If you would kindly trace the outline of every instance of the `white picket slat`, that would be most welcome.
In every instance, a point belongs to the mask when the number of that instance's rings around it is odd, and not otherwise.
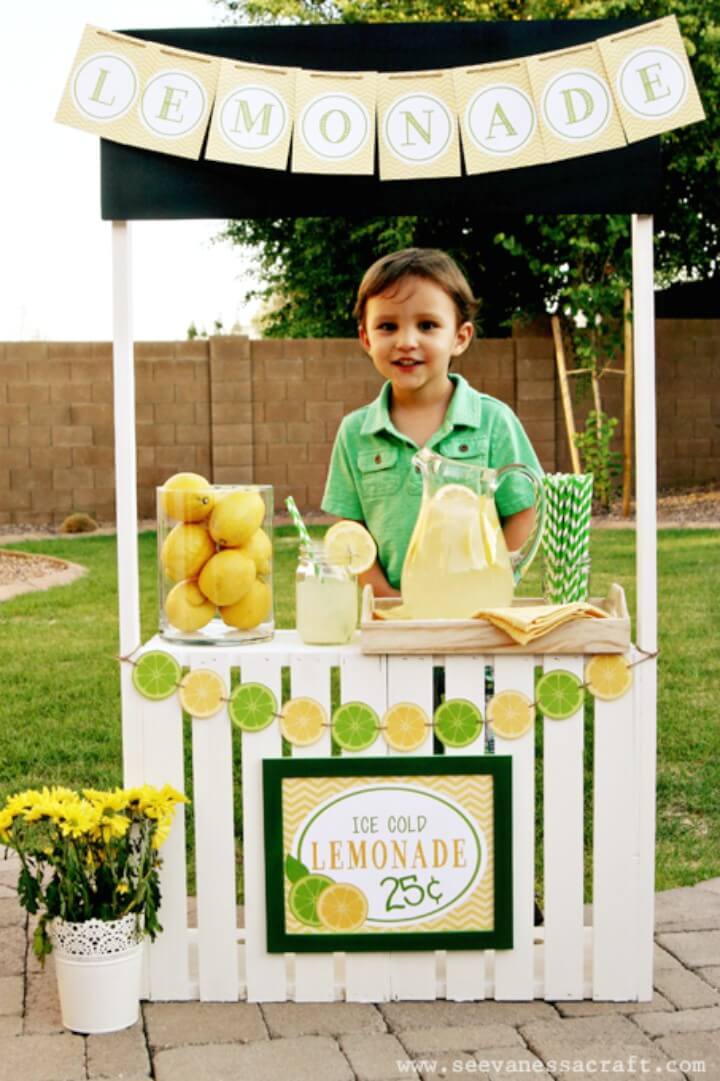
[[[627,1001],[637,999],[639,993],[636,966],[638,951],[637,931],[639,894],[638,725],[634,712],[635,683],[622,698],[609,702],[595,697],[594,749],[593,902],[593,996],[594,1000]]]
[[[381,719],[385,711],[387,703],[387,659],[383,656],[370,656],[353,653],[342,653],[340,663],[341,701],[363,701],[372,707]],[[391,994],[390,971],[390,954],[386,952],[349,952],[344,955],[345,1000],[356,1002],[389,1002]],[[380,734],[369,748],[361,752],[343,752],[345,756],[361,758],[384,756],[387,752],[387,747]]]
[[[486,998],[485,969],[486,951],[468,950],[448,950],[446,956],[446,999],[454,1001],[477,1000]],[[473,702],[485,716],[485,658],[480,656],[448,655],[445,659],[445,699],[463,698]],[[484,727],[475,741],[464,748],[445,747],[445,755],[483,755],[485,748]]]
[[[192,719],[193,778],[196,854],[199,982],[201,1001],[236,1001],[238,997],[236,890],[231,729],[227,709],[225,705],[210,719]],[[230,658],[226,653],[207,653],[193,656],[190,668],[210,668],[222,678],[229,695],[230,689]]]
[[[499,950],[495,952],[495,998],[503,1000],[531,1000],[534,993],[533,962],[534,868],[534,839],[535,783],[534,772],[535,734],[533,729],[519,739],[507,740],[495,737],[495,754],[512,756],[513,872],[513,908],[514,946],[512,950]],[[534,701],[534,656],[503,656],[494,658],[495,693],[505,690],[521,691]]]
[[[657,663],[655,659],[644,660],[633,669],[635,682],[633,711],[638,734],[637,758],[639,777],[639,881],[637,944],[638,997],[640,1001],[650,1001],[653,996],[654,934],[655,899],[655,819],[657,735],[656,731]],[[634,650],[632,659],[639,659]]]
[[[262,759],[282,757],[282,747],[279,723],[275,721],[260,732],[242,733],[243,839],[243,858],[245,925],[246,936],[245,953],[247,992],[248,1002],[284,1001],[288,998],[285,954],[268,954],[265,887],[264,811],[262,773]],[[266,686],[275,694],[278,705],[281,701],[281,657],[248,651],[240,656],[242,683],[258,682]]]
[[[312,757],[329,758],[331,753],[331,740],[329,723],[331,706],[330,667],[324,656],[299,654],[291,659],[291,697],[311,697],[322,705],[328,716],[328,725],[319,741],[306,747],[292,746],[293,758]],[[335,998],[334,975],[335,958],[333,953],[304,954],[299,952],[295,957],[295,1001],[315,1002],[331,1001]]]
[[[170,833],[161,850],[162,864],[160,872],[161,902],[159,918],[163,931],[149,947],[148,955],[149,973],[148,997],[160,1000],[186,1000],[191,998],[187,925],[187,899],[185,837],[186,823],[185,806],[179,803]],[[129,707],[136,716],[141,732],[145,783],[161,787],[167,783],[184,793],[183,713],[176,693],[161,701],[152,701],[139,694],[133,686],[128,697]]]
[[[431,1000],[437,997],[438,969],[436,951],[393,951],[390,955],[391,996],[393,1000]],[[433,712],[433,657],[399,655],[388,657],[388,707],[401,702],[410,702],[423,708],[431,720]],[[432,725],[428,725],[424,742],[416,751],[412,752],[413,756],[433,755]],[[388,748],[390,756],[405,757],[404,753]]]
[[[549,1000],[582,999],[584,986],[583,969],[584,942],[583,919],[583,877],[584,873],[583,822],[584,779],[583,771],[584,712],[583,707],[567,720],[544,719],[543,783],[544,799],[544,997]],[[583,681],[584,666],[582,657],[564,656],[545,656],[543,668],[545,672],[561,669],[570,672]]]

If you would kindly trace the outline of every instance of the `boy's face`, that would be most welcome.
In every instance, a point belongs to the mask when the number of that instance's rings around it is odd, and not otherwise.
[[[445,387],[451,358],[464,352],[472,337],[473,329],[470,321],[459,325],[455,304],[442,287],[427,279],[411,276],[398,281],[388,292],[371,297],[367,302],[364,323],[359,332],[360,340],[378,372],[392,383],[395,390],[402,393],[426,392]]]

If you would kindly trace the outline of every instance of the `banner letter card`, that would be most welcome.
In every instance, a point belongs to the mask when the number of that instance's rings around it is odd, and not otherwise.
[[[675,17],[669,16],[648,24],[600,39],[598,43],[608,74],[628,140],[632,143],[706,118]]]
[[[287,168],[295,100],[295,85],[297,69],[256,65],[224,59],[221,62],[216,99],[205,156],[211,160],[281,170]]]
[[[545,160],[543,144],[532,94],[526,60],[519,59],[467,68],[455,68],[453,74],[465,165],[468,175],[542,164]]]
[[[457,177],[461,175],[459,140],[452,69],[434,71],[391,73],[378,75],[379,176],[381,180]]]
[[[298,173],[373,174],[374,168],[376,72],[328,72],[300,70],[297,77],[295,119],[291,166],[292,171]]]
[[[533,93],[538,111],[547,161],[557,161],[621,147],[627,143],[597,44],[592,42],[586,44],[527,58]]]
[[[60,122],[91,131],[109,140],[198,160],[214,98],[220,61],[214,57],[171,48],[87,26],[56,117]]]

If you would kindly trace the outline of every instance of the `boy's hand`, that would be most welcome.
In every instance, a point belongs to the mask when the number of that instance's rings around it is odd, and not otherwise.
[[[382,569],[376,560],[370,569],[357,577],[362,587],[368,584],[372,586],[374,597],[401,597],[400,592],[392,587],[389,583]]]
[[[507,547],[512,552],[519,550],[530,535],[535,523],[535,507],[531,507],[504,518],[502,528]]]

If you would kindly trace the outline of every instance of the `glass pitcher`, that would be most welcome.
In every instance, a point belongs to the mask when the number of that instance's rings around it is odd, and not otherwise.
[[[531,563],[541,540],[544,517],[544,489],[539,479],[524,465],[512,464],[496,470],[446,458],[424,447],[413,457],[413,465],[422,472],[423,482],[422,502],[403,566],[401,581],[403,604],[407,617],[413,619],[467,619],[480,608],[503,607],[511,604],[515,587]],[[536,522],[528,540],[518,552],[509,554],[495,506],[494,494],[503,479],[510,473],[521,474],[532,484],[535,496]]]

